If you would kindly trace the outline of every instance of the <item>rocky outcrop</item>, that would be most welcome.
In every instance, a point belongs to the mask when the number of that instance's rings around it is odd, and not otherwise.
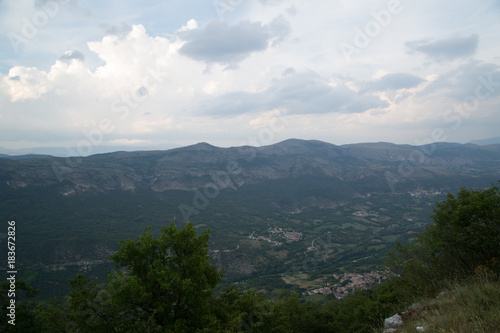
[[[383,333],[391,333],[400,332],[400,329],[404,324],[412,321],[416,315],[420,315],[425,310],[420,303],[415,303],[406,310],[405,312],[399,313],[385,319],[384,322],[384,329]],[[416,332],[425,332],[424,326],[416,326],[415,328]]]
[[[403,321],[402,317],[398,314],[396,314],[384,320],[384,333],[388,333],[397,332],[397,328],[398,328],[403,325]]]

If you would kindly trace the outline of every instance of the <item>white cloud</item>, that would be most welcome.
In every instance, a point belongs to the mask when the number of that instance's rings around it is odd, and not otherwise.
[[[3,77],[2,81],[3,87],[10,97],[12,102],[21,101],[28,99],[34,99],[38,98],[43,94],[50,90],[51,83],[48,78],[45,72],[33,67],[25,67],[17,66],[12,68],[7,76]]]
[[[28,99],[36,99],[53,90],[59,94],[78,95],[82,93],[81,88],[86,86],[92,89],[94,94],[99,94],[98,98],[109,97],[117,97],[121,94],[149,94],[153,92],[158,80],[163,80],[169,66],[168,62],[171,55],[170,48],[170,42],[165,38],[148,36],[143,26],[136,25],[124,39],[113,35],[106,36],[99,42],[89,42],[88,46],[90,50],[98,55],[105,63],[97,68],[93,72],[86,68],[83,62],[85,58],[80,51],[68,51],[46,72],[33,67],[16,66],[12,68],[2,81],[5,90],[13,102]],[[73,58],[80,61],[71,61]]]
[[[111,140],[107,142],[107,144],[112,145],[122,146],[126,146],[133,145],[131,146],[145,144],[151,143],[150,142],[146,140],[130,139],[114,139],[116,140]]]
[[[451,6],[443,0],[428,2],[401,1],[402,10],[348,63],[339,48],[341,42],[352,42],[355,28],[364,29],[374,18],[373,13],[388,9],[388,1],[357,2],[347,1],[236,1],[232,9],[219,16],[212,4],[196,0],[196,7],[188,8],[176,2],[153,0],[142,6],[125,0],[119,6],[106,2],[61,7],[61,11],[27,43],[25,51],[17,54],[12,51],[7,38],[0,38],[0,123],[0,145],[10,146],[35,143],[46,146],[49,142],[73,144],[85,139],[85,131],[99,130],[101,120],[109,119],[114,130],[103,134],[103,142],[122,144],[171,142],[179,145],[204,141],[226,146],[236,145],[259,133],[275,116],[286,117],[288,124],[274,138],[275,142],[290,137],[315,138],[337,143],[381,140],[411,143],[437,126],[450,126],[443,119],[444,110],[474,92],[480,74],[497,82],[500,46],[496,42],[499,36],[498,7],[490,0],[479,11],[475,2],[466,1],[460,6]],[[497,92],[481,102],[474,114],[463,121],[460,127],[468,131],[451,131],[448,137],[467,142],[469,133],[492,133],[500,121],[497,109],[500,104],[497,86],[493,85]],[[30,17],[38,10],[31,1],[28,6],[0,3],[0,36],[22,29],[22,21],[8,17]]]
[[[417,76],[407,73],[390,73],[385,75],[378,79],[372,81],[368,81],[361,84],[363,88],[360,92],[381,91],[394,91],[396,90],[413,88],[417,86],[424,81],[424,80]]]
[[[182,28],[178,30],[178,32],[182,32],[196,29],[198,28],[198,24],[196,20],[192,19],[188,21],[186,25],[181,27]]]
[[[140,25],[134,25],[128,35],[124,38],[112,35],[104,37],[101,42],[88,42],[89,49],[98,55],[106,64],[96,69],[94,74],[97,79],[105,81],[110,93],[129,91],[135,86],[140,87],[152,71],[160,71],[165,70],[168,66],[168,60],[170,47],[170,43],[166,38],[158,37],[155,38],[148,36],[144,27]]]

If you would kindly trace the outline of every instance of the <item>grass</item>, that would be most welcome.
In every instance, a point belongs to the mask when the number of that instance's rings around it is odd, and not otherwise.
[[[419,303],[422,305],[408,312],[409,320],[398,332],[415,332],[417,326],[423,326],[426,332],[474,333],[499,332],[500,326],[500,280],[493,281],[483,278],[476,278],[475,280],[464,284],[454,286],[448,290],[440,294],[439,298],[429,299]]]
[[[324,284],[324,278],[320,278],[313,280],[309,280],[309,275],[305,274],[298,274],[294,275],[291,275],[282,277],[282,279],[285,283],[298,286],[300,288],[304,289],[321,288]]]
[[[389,243],[393,243],[398,239],[398,235],[386,235],[379,237],[382,238],[385,242]]]
[[[368,249],[369,251],[374,250],[379,250],[383,249],[388,245],[384,244],[379,244],[381,245],[377,245],[369,246]]]

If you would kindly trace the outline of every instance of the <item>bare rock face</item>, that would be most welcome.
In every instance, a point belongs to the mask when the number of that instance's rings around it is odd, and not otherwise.
[[[399,328],[406,322],[411,322],[415,315],[425,313],[425,311],[421,304],[416,303],[411,306],[404,312],[396,314],[384,320],[384,333],[390,333],[399,332]],[[417,332],[425,332],[425,328],[422,326],[418,326],[415,328]]]
[[[384,322],[384,333],[395,332],[397,332],[397,328],[403,325],[403,318],[398,314],[396,314],[391,317],[385,319]]]

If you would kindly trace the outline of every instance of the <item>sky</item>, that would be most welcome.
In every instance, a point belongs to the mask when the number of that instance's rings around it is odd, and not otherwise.
[[[87,155],[101,151],[103,146],[127,149],[167,148],[205,142],[221,147],[248,145],[264,146],[292,138],[321,140],[338,145],[363,142],[388,142],[417,145],[435,142],[466,142],[500,136],[500,1],[388,0],[355,1],[339,0],[119,0],[99,1],[67,0],[0,0],[0,147],[7,149],[65,147],[69,154]]]

